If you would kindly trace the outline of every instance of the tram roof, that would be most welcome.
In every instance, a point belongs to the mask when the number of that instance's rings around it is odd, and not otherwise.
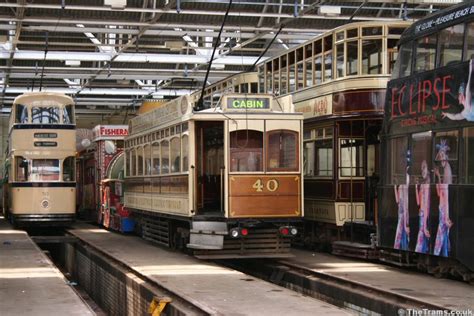
[[[47,92],[32,92],[30,93],[26,93],[19,96],[15,99],[14,104],[20,104],[28,106],[59,106],[64,105],[75,104],[72,98],[68,96],[61,93]]]

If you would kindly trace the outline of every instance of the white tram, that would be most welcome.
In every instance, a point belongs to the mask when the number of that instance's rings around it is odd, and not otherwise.
[[[3,210],[7,218],[16,225],[66,225],[75,219],[75,184],[75,129],[74,104],[73,99],[65,95],[56,93],[37,92],[24,94],[16,98],[13,104],[10,119],[8,146],[5,162],[5,177],[3,186]]]
[[[139,220],[144,238],[175,248],[191,248],[196,256],[202,258],[271,257],[284,257],[289,255],[290,237],[298,233],[293,224],[303,217],[302,160],[301,154],[303,114],[295,113],[290,96],[276,100],[272,96],[263,94],[221,94],[219,100],[210,100],[213,107],[198,111],[193,108],[200,94],[181,97],[167,103],[161,107],[132,119],[130,123],[130,136],[125,139],[126,162],[125,193],[125,206],[133,211]]]

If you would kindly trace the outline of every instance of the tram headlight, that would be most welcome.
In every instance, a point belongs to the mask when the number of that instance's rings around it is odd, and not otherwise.
[[[238,228],[232,228],[230,231],[230,236],[233,238],[238,238],[240,236],[240,232]]]
[[[298,229],[295,227],[290,227],[290,233],[292,236],[296,236],[298,232]]]

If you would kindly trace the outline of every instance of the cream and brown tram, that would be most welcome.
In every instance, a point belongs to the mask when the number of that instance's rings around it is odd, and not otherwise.
[[[195,256],[202,258],[271,257],[284,257],[289,255],[291,236],[298,234],[293,224],[303,218],[301,135],[303,115],[295,112],[290,96],[277,100],[271,96],[263,94],[250,94],[222,93],[216,102],[209,100],[213,106],[199,111],[194,108],[200,94],[180,97],[160,107],[130,120],[130,136],[125,139],[126,164],[125,191],[125,206],[133,211],[140,224],[144,238],[172,247],[192,249]]]
[[[67,225],[75,219],[75,141],[75,128],[74,105],[73,99],[63,94],[42,92],[23,94],[15,99],[11,111],[7,154],[5,166],[5,175],[3,191],[3,209],[6,216],[16,225]]]

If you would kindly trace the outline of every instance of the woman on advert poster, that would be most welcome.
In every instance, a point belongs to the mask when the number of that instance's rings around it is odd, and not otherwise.
[[[442,139],[440,144],[437,145],[438,151],[435,160],[440,161],[443,169],[443,174],[442,178],[438,167],[435,168],[435,175],[437,179],[436,189],[439,200],[439,221],[436,238],[434,251],[434,255],[448,257],[450,249],[449,234],[452,223],[449,217],[449,186],[452,182],[452,174],[451,167],[448,161],[448,157],[447,153],[450,149],[445,139]]]
[[[421,172],[422,178],[420,184],[416,184],[416,200],[419,207],[419,229],[415,251],[421,253],[429,253],[429,243],[430,233],[428,229],[428,222],[430,207],[430,177],[428,165],[425,159],[421,164]]]
[[[408,193],[409,181],[408,166],[406,172],[406,183],[404,184],[394,186],[395,198],[398,205],[398,221],[394,244],[394,248],[402,250],[408,250],[409,242],[409,225],[408,202]]]
[[[474,121],[474,100],[472,94],[470,90],[471,86],[471,81],[474,64],[471,58],[469,65],[469,72],[467,84],[463,82],[460,85],[458,89],[458,100],[459,104],[463,106],[463,110],[458,113],[452,113],[442,112],[442,118],[447,118],[451,120],[462,120],[466,119],[468,121]]]

